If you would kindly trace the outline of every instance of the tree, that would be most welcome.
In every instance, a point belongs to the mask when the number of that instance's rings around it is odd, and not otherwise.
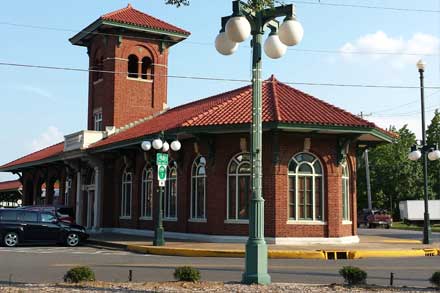
[[[431,122],[427,129],[427,141],[428,145],[440,145],[440,113],[439,109],[437,109]],[[440,199],[440,161],[433,161],[435,162],[428,161],[428,171],[429,181],[432,188],[437,195],[437,199]]]
[[[420,161],[416,162],[411,162],[407,158],[410,147],[416,142],[416,136],[405,126],[398,130],[393,127],[389,130],[399,135],[395,143],[382,145],[376,147],[369,152],[370,170],[371,186],[373,201],[373,207],[388,209],[396,216],[398,215],[398,205],[399,201],[413,199],[423,199],[423,186],[422,165]],[[357,181],[358,197],[358,202],[359,208],[366,207],[366,197],[365,166],[363,161],[360,157]]]
[[[265,8],[272,7],[274,6],[274,0],[248,0],[247,3],[252,9],[256,11],[261,10]],[[186,6],[190,4],[190,0],[165,0],[165,3],[170,5],[174,5],[178,7],[184,5]]]

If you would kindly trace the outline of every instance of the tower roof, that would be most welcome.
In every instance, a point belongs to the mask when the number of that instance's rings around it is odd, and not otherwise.
[[[174,44],[186,38],[190,35],[190,32],[173,25],[133,8],[129,3],[127,7],[114,11],[103,15],[90,25],[70,39],[70,42],[75,45],[85,46],[90,38],[101,30],[108,28],[118,28],[135,31],[161,35],[169,38]]]

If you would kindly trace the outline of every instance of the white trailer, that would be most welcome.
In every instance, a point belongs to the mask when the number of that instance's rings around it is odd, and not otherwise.
[[[424,220],[424,200],[408,200],[406,201],[401,201],[399,204],[400,216],[402,221],[409,223],[422,223]],[[428,209],[431,223],[440,223],[440,200],[428,200]]]

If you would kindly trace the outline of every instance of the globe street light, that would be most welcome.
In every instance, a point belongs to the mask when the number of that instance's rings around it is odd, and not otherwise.
[[[288,46],[296,45],[301,41],[304,32],[300,23],[296,20],[295,9],[293,5],[285,5],[254,11],[245,3],[238,1],[233,1],[233,15],[222,18],[222,27],[215,41],[216,48],[219,53],[225,55],[232,55],[237,49],[238,43],[242,42],[252,35],[252,110],[251,143],[252,171],[252,196],[249,209],[249,237],[246,244],[245,269],[242,279],[244,283],[270,284],[271,279],[268,273],[267,264],[268,253],[264,235],[264,200],[262,196],[262,79],[261,75],[262,65],[262,40],[266,27],[272,30],[264,45],[264,50],[267,56],[273,59],[277,59],[284,55]],[[276,18],[285,17],[283,24],[280,26]]]
[[[164,233],[163,222],[163,209],[162,204],[163,200],[164,188],[163,186],[159,186],[159,201],[156,206],[155,213],[155,232],[153,242],[153,246],[161,246],[165,245]],[[141,149],[147,152],[152,148],[158,152],[168,152],[170,148],[170,144],[167,142],[159,138],[153,140],[153,142],[147,141],[143,141],[141,144]],[[171,144],[171,149],[176,152],[180,150],[182,144],[178,140],[174,140]]]
[[[417,161],[418,159],[423,158],[423,168],[424,190],[424,217],[423,240],[423,244],[431,244],[431,229],[429,211],[428,182],[428,170],[427,159],[432,161],[440,159],[440,151],[438,150],[436,145],[427,145],[426,139],[425,122],[424,94],[424,71],[427,64],[422,60],[418,60],[417,67],[420,74],[421,105],[422,121],[422,138],[421,145],[416,145],[412,146],[411,151],[408,156],[408,159],[412,161]]]

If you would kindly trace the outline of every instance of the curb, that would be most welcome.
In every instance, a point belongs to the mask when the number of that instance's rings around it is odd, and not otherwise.
[[[426,249],[414,249],[392,250],[303,250],[268,250],[268,257],[272,259],[309,259],[328,260],[377,258],[402,258],[413,257],[440,256],[440,249],[428,248]],[[246,255],[244,250],[223,250],[203,249],[164,247],[141,245],[128,245],[95,240],[88,240],[87,243],[95,246],[116,248],[142,254],[162,255],[169,256],[200,257],[217,257],[242,258]]]

